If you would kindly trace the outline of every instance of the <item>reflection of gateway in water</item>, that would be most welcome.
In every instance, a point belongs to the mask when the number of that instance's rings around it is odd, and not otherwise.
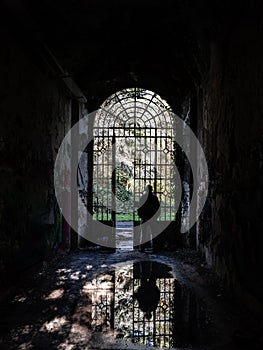
[[[166,265],[151,261],[142,262],[116,267],[114,272],[102,274],[95,279],[86,283],[84,289],[91,303],[91,328],[95,331],[104,332],[114,330],[117,338],[124,338],[138,344],[170,348],[170,347],[188,344],[199,343],[200,339],[200,335],[197,336],[199,326],[197,320],[200,307],[197,303],[194,294],[184,291],[179,284],[173,277],[171,273],[170,268]]]
[[[173,306],[174,288],[175,281],[170,272],[170,268],[166,265],[148,261],[134,264],[133,269],[133,276],[134,280],[133,287],[134,302],[133,307],[133,334],[132,332],[133,341],[143,344],[164,347],[171,347],[173,343]]]

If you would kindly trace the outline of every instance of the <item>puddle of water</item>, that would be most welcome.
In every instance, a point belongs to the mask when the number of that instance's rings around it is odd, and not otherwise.
[[[152,346],[167,348],[202,344],[207,343],[209,337],[204,306],[199,302],[193,292],[180,285],[173,275],[169,266],[153,261],[144,261],[117,267],[112,271],[99,275],[91,281],[86,282],[82,289],[90,301],[90,324],[93,332],[100,332],[114,334],[114,337],[124,339],[140,345]]]

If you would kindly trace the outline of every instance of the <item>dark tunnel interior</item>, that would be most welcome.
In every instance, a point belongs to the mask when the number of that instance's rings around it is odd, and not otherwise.
[[[262,345],[263,294],[262,213],[263,130],[263,22],[261,1],[121,0],[2,0],[0,7],[1,52],[0,57],[0,168],[0,303],[1,307],[0,348],[9,349],[124,349],[120,335],[133,339],[128,348],[142,350],[145,346],[176,348],[195,346],[202,349],[260,349]],[[142,224],[136,210],[140,195],[148,181],[159,199],[161,213],[150,229],[159,231],[149,245],[138,245]],[[83,139],[89,134],[90,142],[81,150],[78,142],[66,154],[59,180],[64,183],[63,207],[58,200],[54,167],[64,138],[73,126],[86,118],[89,122],[78,131]],[[207,320],[209,311],[219,316],[220,305],[211,307],[205,296],[208,291],[231,313],[229,304],[243,312],[248,324],[242,331],[233,320],[232,326],[219,328],[222,335],[217,345],[215,326]],[[112,301],[103,317],[115,317],[114,326],[105,331],[99,320],[96,328],[89,318],[94,316],[93,301],[96,277],[107,292],[100,294]],[[132,288],[144,285],[161,295],[158,306],[140,316],[138,294]],[[80,228],[80,205],[83,201],[91,219],[85,226],[88,237],[82,235],[64,219],[68,214],[73,222],[77,212]],[[165,264],[173,271],[171,276],[167,271],[154,279],[154,286],[140,276],[143,265],[154,274],[157,264]],[[122,330],[115,325],[122,320],[122,307],[135,321]],[[74,173],[70,170],[82,150],[77,176],[78,189],[72,189]],[[165,303],[166,293],[171,294],[171,313],[161,313],[161,304]],[[47,294],[66,286],[63,296],[57,298],[46,300]],[[174,164],[181,179],[181,194],[174,182]],[[189,130],[200,143],[205,160],[196,148]],[[64,300],[69,304],[68,317],[60,312]],[[108,242],[96,222],[114,237]],[[61,320],[60,326],[48,326],[52,316]],[[147,116],[159,110],[163,111],[164,119]],[[162,325],[161,317],[170,317],[169,330]],[[125,200],[133,203],[129,213],[124,215]],[[51,304],[43,319],[39,316],[47,303]],[[117,285],[127,294],[127,300],[122,300]],[[77,340],[83,326],[87,338]],[[122,244],[117,242],[127,236],[131,241]],[[176,116],[185,123],[181,130]],[[184,141],[175,143],[181,132]],[[134,327],[136,316],[143,319]],[[194,225],[189,225],[190,216],[195,218]],[[214,317],[214,324],[225,324]],[[22,322],[24,312],[29,323]],[[31,290],[35,297],[29,302]],[[123,110],[116,118],[118,107]],[[125,284],[121,278],[133,281]],[[127,306],[128,301],[133,304],[133,309]],[[115,117],[107,117],[107,110]],[[21,298],[29,305],[18,302]]]

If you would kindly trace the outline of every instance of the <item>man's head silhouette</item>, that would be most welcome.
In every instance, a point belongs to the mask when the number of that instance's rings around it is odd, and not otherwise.
[[[153,189],[152,185],[148,184],[148,186],[147,184],[145,189],[147,193],[152,193]]]

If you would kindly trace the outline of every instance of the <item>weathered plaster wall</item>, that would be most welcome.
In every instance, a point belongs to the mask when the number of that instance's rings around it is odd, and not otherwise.
[[[210,170],[210,192],[206,207],[199,223],[200,246],[209,264],[213,265],[218,273],[228,285],[236,287],[240,286],[249,293],[262,301],[263,293],[262,269],[263,255],[261,251],[263,246],[262,225],[262,187],[263,153],[263,63],[262,24],[255,22],[232,24],[226,36],[211,43],[210,60],[210,69],[200,90],[202,98],[199,103],[202,114],[198,132],[204,146]]]
[[[0,180],[1,184],[0,197],[0,272],[3,276],[2,287],[7,276],[17,279],[16,273],[44,258],[56,247],[59,237],[60,216],[54,196],[53,181],[53,166],[56,153],[63,137],[70,125],[71,107],[71,102],[60,82],[49,76],[40,58],[30,54],[30,50],[10,37],[3,40],[0,58],[0,111],[1,121],[0,144],[1,171]],[[8,271],[14,273],[8,275]]]

